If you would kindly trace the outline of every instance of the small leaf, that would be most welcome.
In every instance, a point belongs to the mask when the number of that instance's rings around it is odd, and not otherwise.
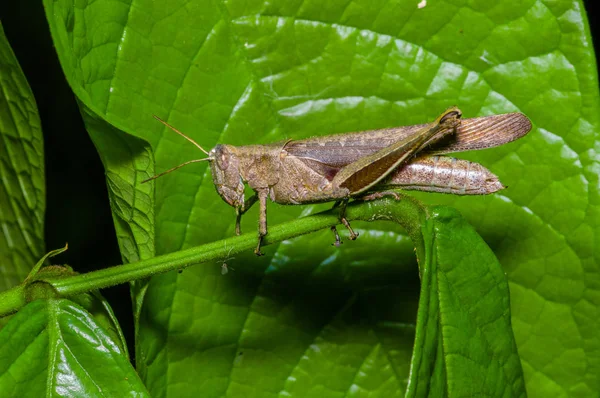
[[[49,252],[44,255],[34,266],[24,281],[24,283],[33,278],[40,270],[44,263],[48,258],[53,257],[64,252],[69,249],[68,248],[68,244],[64,244],[66,245],[62,248],[56,249]]]
[[[18,312],[0,332],[0,389],[8,396],[34,397],[47,396],[149,396],[144,386],[129,362],[119,343],[79,305],[65,299],[36,300]]]

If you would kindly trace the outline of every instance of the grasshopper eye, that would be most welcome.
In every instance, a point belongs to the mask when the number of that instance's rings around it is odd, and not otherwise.
[[[228,166],[229,166],[230,156],[228,151],[225,147],[221,145],[217,145],[214,149],[215,152],[214,157],[216,161],[216,163],[219,169],[223,170],[227,170]]]

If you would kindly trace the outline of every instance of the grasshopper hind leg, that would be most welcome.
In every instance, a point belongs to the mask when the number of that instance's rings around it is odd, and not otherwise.
[[[396,192],[392,191],[377,191],[379,192],[375,192],[367,194],[358,198],[359,200],[366,201],[370,201],[382,198],[386,196],[390,196],[394,198],[395,200],[400,201],[402,198],[402,196]]]
[[[355,240],[359,235],[358,233],[354,232],[348,221],[345,217],[346,207],[349,199],[343,199],[335,202],[333,208],[340,207],[339,218],[343,225],[348,229],[349,233],[349,240]],[[334,232],[336,239],[335,246],[339,246],[341,244],[341,240],[335,226],[331,228]]]

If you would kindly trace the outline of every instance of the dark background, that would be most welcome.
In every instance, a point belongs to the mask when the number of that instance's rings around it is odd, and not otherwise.
[[[79,272],[85,272],[121,263],[108,201],[103,168],[98,155],[85,130],[74,96],[65,79],[52,44],[41,1],[15,1],[5,0],[0,2],[0,20],[11,45],[27,78],[35,97],[41,119],[45,145],[47,202],[45,232],[47,250],[63,247],[65,242],[69,242],[69,250],[56,259],[61,263],[67,263]],[[110,302],[120,322],[129,343],[130,352],[133,347],[133,324],[128,284],[103,290],[103,294]],[[599,1],[585,0],[585,4],[592,33],[596,55],[600,50],[600,33],[598,23]]]

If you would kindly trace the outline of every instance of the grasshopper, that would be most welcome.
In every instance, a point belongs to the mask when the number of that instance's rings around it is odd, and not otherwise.
[[[149,181],[191,163],[208,161],[217,192],[226,203],[236,209],[236,234],[241,234],[240,223],[242,215],[258,200],[259,206],[258,244],[254,252],[259,256],[262,240],[267,234],[267,199],[280,204],[306,204],[335,201],[334,208],[341,205],[340,220],[348,228],[351,241],[357,237],[344,216],[344,208],[350,198],[358,198],[367,200],[394,193],[385,191],[390,188],[397,188],[464,195],[489,194],[504,188],[496,176],[483,166],[473,162],[441,156],[440,154],[495,147],[518,139],[531,131],[531,123],[525,115],[517,113],[462,119],[462,112],[456,107],[450,107],[432,123],[318,137],[301,140],[289,140],[273,144],[240,146],[218,144],[208,152],[189,137],[154,115],[156,119],[198,147],[208,157],[188,161],[144,181]],[[244,193],[246,183],[255,193],[246,200]],[[341,242],[336,232],[336,246]]]

